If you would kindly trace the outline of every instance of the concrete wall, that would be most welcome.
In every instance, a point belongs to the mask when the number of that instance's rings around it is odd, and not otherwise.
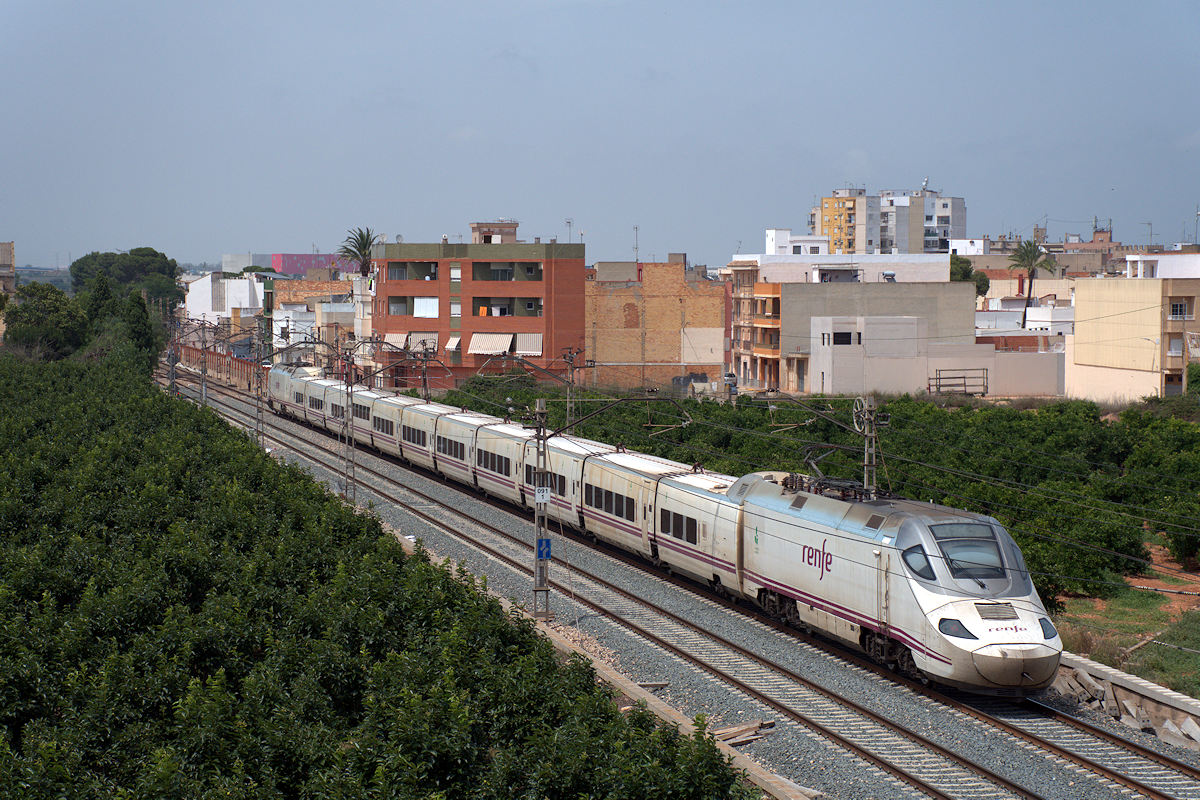
[[[877,283],[882,281],[884,272],[894,273],[896,282],[936,282],[949,281],[949,254],[857,254],[853,255],[783,255],[734,256],[736,261],[756,261],[760,265],[758,281],[776,283],[815,282],[817,274],[824,268],[828,270],[843,268],[852,269],[860,273],[862,283]]]
[[[1068,398],[1089,400],[1098,403],[1123,405],[1148,396],[1158,396],[1161,391],[1161,373],[1157,370],[1119,368],[1076,363],[1075,345],[1079,335],[1066,337],[1067,344],[1065,358],[1065,393]]]
[[[946,340],[973,343],[975,334],[974,301],[974,284],[964,282],[946,283],[888,283],[782,284],[780,353],[810,352],[811,322],[813,317],[843,316],[848,317],[903,316],[920,317],[928,322],[927,335],[931,341]]]
[[[925,335],[927,321],[913,317],[867,318],[823,317],[812,320],[813,336],[817,343],[812,353],[806,387],[812,393],[857,394],[867,392],[924,394],[939,369],[953,372],[987,369],[988,396],[1011,397],[1062,397],[1065,392],[1065,355],[1061,353],[1035,353],[997,352],[992,345],[931,343]],[[853,330],[855,337],[850,345],[832,345],[832,332]],[[859,345],[857,335],[860,331],[863,335]]]
[[[1148,370],[1161,369],[1153,363],[1161,350],[1162,305],[1163,289],[1160,279],[1107,279],[1077,279],[1075,294],[1076,313],[1073,361],[1079,365],[1134,370]]]

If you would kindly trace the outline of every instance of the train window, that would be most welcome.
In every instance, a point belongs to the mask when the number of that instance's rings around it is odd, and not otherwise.
[[[902,552],[902,557],[906,565],[918,576],[927,580],[934,580],[935,576],[934,572],[927,556],[921,545],[917,545]]]
[[[939,540],[940,545],[953,578],[996,578],[1005,576],[998,546],[995,541],[974,538],[970,539]]]
[[[566,495],[566,480],[565,476],[555,473],[547,472],[546,477],[546,485],[551,488],[552,493],[562,496]],[[527,464],[525,468],[525,483],[530,486],[535,486],[535,480],[536,466]]]
[[[686,520],[686,541],[693,545],[697,544],[697,523],[696,519],[688,517]]]
[[[481,449],[477,451],[477,466],[481,467],[489,471],[507,476],[511,475],[511,460],[506,457]]]
[[[660,533],[665,534],[671,534],[671,512],[664,509],[660,510]]]
[[[970,578],[975,579],[1005,577],[999,548],[993,528],[985,523],[945,523],[930,526],[954,578]]]
[[[589,506],[593,506],[593,486],[589,483],[585,483],[584,498],[585,505]]]
[[[322,410],[323,406],[323,400],[313,397],[311,397],[308,404],[311,409],[318,410]]]
[[[365,420],[369,418],[369,407],[364,404],[353,403],[353,416],[356,418]]]
[[[609,490],[604,490],[604,505],[603,510],[607,513],[613,514],[614,504],[614,493]]]
[[[995,539],[994,532],[990,525],[981,523],[942,523],[928,526],[936,539],[959,539],[964,538]]]
[[[626,497],[625,502],[624,517],[630,521],[634,521],[636,517],[634,500],[630,497]]]
[[[304,397],[303,392],[294,392],[294,401],[298,404],[303,405],[304,401]]]
[[[336,419],[342,419],[344,416],[344,410],[343,406],[336,404],[331,404],[331,416]]]
[[[389,436],[394,435],[394,421],[379,417],[375,417],[372,422],[373,427],[376,431]]]
[[[425,447],[427,442],[427,435],[424,430],[405,425],[401,425],[401,438],[405,441],[420,447]]]

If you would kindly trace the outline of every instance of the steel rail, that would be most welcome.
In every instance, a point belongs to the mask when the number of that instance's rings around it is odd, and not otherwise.
[[[1072,762],[1100,776],[1155,800],[1176,800],[1175,796],[1066,748],[1022,729],[1018,726],[975,708],[963,701],[891,671],[852,652],[806,635],[807,642],[827,652],[835,654],[872,673],[885,676],[913,691],[1059,757]],[[708,631],[701,631],[704,635],[771,669],[775,670],[834,701],[840,703],[949,759],[1023,797],[1037,796],[978,765],[974,764],[932,742],[899,724],[892,722],[831,693],[782,667]],[[1032,701],[1028,701],[1047,716],[1096,736],[1165,767],[1194,778],[1200,778],[1200,770],[1092,725],[1082,720]],[[745,607],[708,590],[699,589],[696,583],[667,575],[672,584],[695,591],[702,596],[746,613]],[[423,512],[373,487],[368,488],[454,536],[462,536],[461,532],[447,528],[445,524],[435,521]],[[771,698],[758,698],[755,688],[742,685],[734,676],[717,676],[790,717],[800,713],[779,708]],[[748,615],[782,632],[796,636],[797,630],[756,610],[751,610]],[[797,718],[801,722],[856,753],[858,748],[834,732],[825,730],[815,721]],[[652,605],[576,567],[577,572],[616,593],[647,605]],[[651,633],[639,629],[638,633],[690,662],[694,659]],[[616,548],[606,547],[605,553],[618,555],[626,563],[644,568],[646,564],[634,556]],[[403,461],[404,469],[415,469],[447,485],[461,488],[461,484],[445,482],[445,477]],[[461,513],[430,496],[406,486],[405,490],[456,513]],[[514,541],[521,541],[500,529],[474,520],[476,525]],[[655,610],[678,623],[699,630],[685,620],[664,609]],[[510,511],[516,508],[511,504],[485,495],[487,502]],[[220,387],[221,392],[244,402],[239,391],[234,388]],[[580,601],[611,618],[610,612],[587,601]],[[390,483],[395,481],[373,470],[367,470],[377,477]],[[877,763],[872,753],[862,756],[883,769],[889,769]],[[514,561],[513,567],[527,574],[528,568]],[[696,665],[717,675],[718,669],[698,664]],[[508,556],[488,553],[508,564]],[[308,446],[332,452],[312,442],[304,442]],[[276,437],[269,437],[284,447],[290,446]],[[623,625],[636,627],[636,623],[614,620]],[[930,791],[939,796],[936,789],[917,787],[922,791]],[[310,427],[309,429],[325,433],[324,429]],[[237,414],[246,413],[229,407]],[[566,589],[555,582],[560,591]],[[290,420],[298,424],[305,424],[297,420]],[[475,544],[483,549],[487,545]],[[579,543],[580,537],[572,537]],[[521,542],[524,547],[531,546]]]

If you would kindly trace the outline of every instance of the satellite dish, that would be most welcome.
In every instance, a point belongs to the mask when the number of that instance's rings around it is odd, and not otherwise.
[[[398,233],[395,237],[395,243],[400,244],[404,243],[403,242],[403,236],[399,234]]]

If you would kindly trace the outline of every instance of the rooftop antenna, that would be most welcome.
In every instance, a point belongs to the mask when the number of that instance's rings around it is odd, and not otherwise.
[[[565,223],[568,229],[568,243],[572,243],[572,234],[573,218],[569,217],[565,219]]]

